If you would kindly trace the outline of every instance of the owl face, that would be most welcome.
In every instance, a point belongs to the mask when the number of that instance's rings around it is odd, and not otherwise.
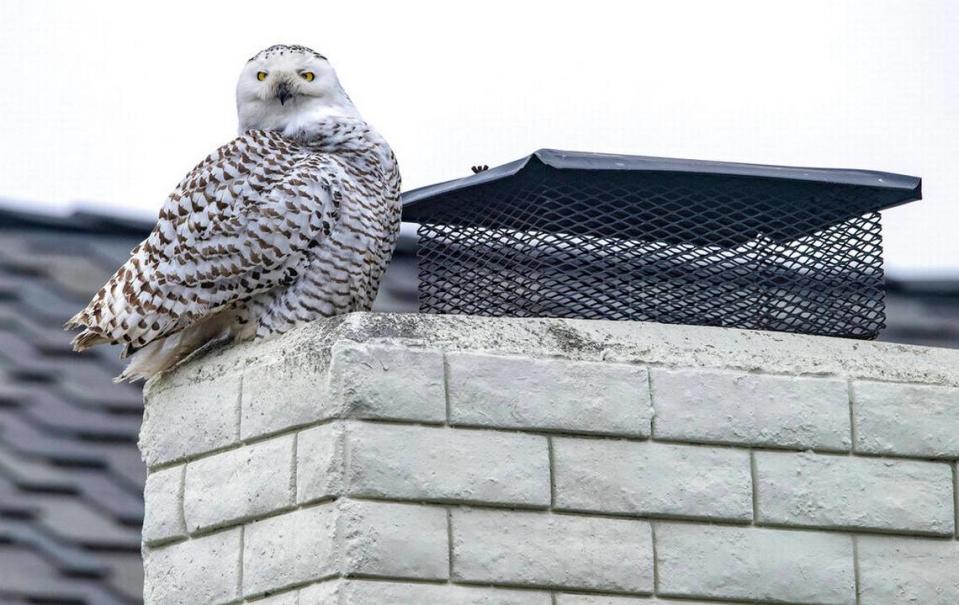
[[[351,115],[355,112],[349,98],[343,90],[333,68],[325,57],[305,47],[280,45],[262,51],[248,61],[240,76],[236,90],[240,132],[252,129],[277,130],[293,136],[310,123],[331,115]]]

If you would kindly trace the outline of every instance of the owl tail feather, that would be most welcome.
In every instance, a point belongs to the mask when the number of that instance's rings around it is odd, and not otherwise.
[[[114,379],[114,382],[131,382],[142,379],[147,380],[160,373],[173,367],[196,351],[230,336],[234,316],[230,313],[221,312],[183,330],[152,342],[130,355],[128,364],[122,373]]]
[[[80,352],[99,344],[108,343],[109,339],[105,337],[95,330],[89,329],[85,329],[74,338],[71,343],[74,351]]]

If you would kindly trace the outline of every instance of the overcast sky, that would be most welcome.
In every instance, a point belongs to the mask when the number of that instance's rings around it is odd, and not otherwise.
[[[80,204],[152,218],[171,189],[198,160],[235,135],[234,83],[244,62],[262,48],[278,42],[308,45],[328,56],[363,115],[387,137],[398,155],[406,189],[466,175],[471,164],[497,165],[542,147],[759,163],[875,169],[923,176],[926,200],[885,213],[886,264],[894,274],[959,275],[959,0],[725,0],[589,1],[369,2],[203,1],[123,2],[0,0],[0,199],[61,210]]]

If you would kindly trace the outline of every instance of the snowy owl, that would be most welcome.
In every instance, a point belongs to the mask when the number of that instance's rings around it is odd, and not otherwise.
[[[102,343],[120,344],[131,361],[117,380],[149,379],[211,341],[229,338],[238,341],[271,336],[318,318],[370,309],[396,241],[400,223],[400,179],[395,156],[385,140],[362,119],[325,57],[303,46],[277,45],[263,50],[246,63],[236,88],[240,136],[209,155],[182,180],[160,209],[157,225],[85,308],[67,322],[66,328],[83,328],[72,342],[77,352]]]

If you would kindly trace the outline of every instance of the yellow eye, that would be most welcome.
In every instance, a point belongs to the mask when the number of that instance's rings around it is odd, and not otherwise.
[[[315,77],[315,73],[307,71],[301,74],[301,75],[305,80],[309,81],[313,81]]]
[[[267,73],[262,71],[258,71],[260,72],[257,72],[256,76],[259,81],[263,81],[267,78]]]

